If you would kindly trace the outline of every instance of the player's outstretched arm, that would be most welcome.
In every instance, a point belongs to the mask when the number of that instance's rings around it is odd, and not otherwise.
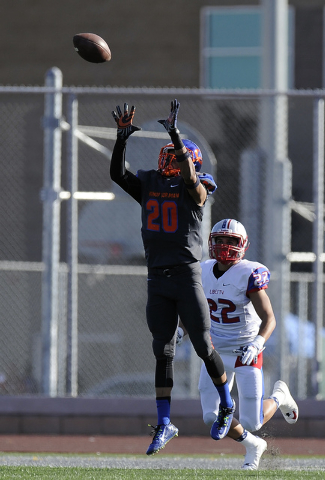
[[[136,131],[142,130],[140,129],[142,128],[135,126],[132,124],[135,112],[135,106],[132,106],[129,113],[128,103],[124,103],[124,112],[122,113],[120,106],[116,106],[116,112],[112,110],[112,115],[116,123],[118,128],[117,133],[117,138],[127,140],[128,137]]]
[[[205,202],[207,197],[207,192],[201,183],[198,177],[191,157],[181,139],[179,131],[177,127],[177,120],[180,104],[176,99],[171,102],[171,108],[170,113],[166,120],[158,120],[164,127],[169,134],[175,149],[175,153],[181,173],[190,195],[191,195],[197,204],[202,206]]]
[[[112,180],[116,183],[139,203],[141,204],[141,183],[138,177],[126,169],[125,164],[125,154],[127,139],[134,131],[141,130],[140,127],[133,126],[132,123],[135,111],[135,107],[133,105],[129,114],[128,110],[128,106],[125,102],[124,107],[124,113],[123,115],[119,106],[116,107],[117,114],[114,110],[112,113],[114,119],[117,125],[117,139],[112,154],[110,166],[110,175]]]

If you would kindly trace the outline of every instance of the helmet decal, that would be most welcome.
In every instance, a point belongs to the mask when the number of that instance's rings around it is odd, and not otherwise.
[[[198,173],[201,169],[202,163],[202,154],[198,146],[193,142],[187,139],[184,139],[183,142],[187,150],[190,154],[192,158],[192,160],[195,166],[195,169]]]

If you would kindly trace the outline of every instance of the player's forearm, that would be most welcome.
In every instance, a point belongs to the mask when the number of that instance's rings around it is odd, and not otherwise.
[[[111,159],[110,170],[110,175],[112,180],[118,184],[124,176],[126,172],[125,163],[125,158],[126,142],[125,140],[117,139],[114,147]]]
[[[110,175],[112,180],[116,183],[127,193],[132,197],[141,205],[141,183],[138,177],[131,172],[128,171],[125,166],[125,157],[126,141],[123,139],[117,139],[113,151],[111,160],[110,171]]]
[[[265,341],[266,342],[274,331],[276,325],[276,321],[273,313],[269,312],[265,312],[262,316],[262,322],[259,331],[259,335],[264,337]]]
[[[271,303],[269,298],[264,289],[250,294],[250,298],[257,314],[261,320],[260,330],[258,334],[262,336],[267,341],[270,336],[275,328],[276,324],[276,321]]]
[[[197,180],[197,176],[193,162],[189,154],[187,156],[187,150],[185,146],[181,149],[177,150],[175,150],[176,159],[180,159],[182,161],[178,161],[178,165],[180,169],[182,178],[183,178],[185,183],[190,185],[195,183]]]

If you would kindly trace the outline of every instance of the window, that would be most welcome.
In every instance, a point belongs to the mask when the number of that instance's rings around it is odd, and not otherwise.
[[[262,18],[261,7],[247,7],[206,7],[202,9],[201,22],[201,86],[208,88],[232,89],[241,88],[261,88],[262,68],[262,35],[261,28]],[[289,7],[289,55],[288,68],[289,88],[293,86],[293,9]]]

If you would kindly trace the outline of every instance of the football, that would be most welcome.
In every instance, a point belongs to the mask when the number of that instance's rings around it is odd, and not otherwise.
[[[103,63],[111,60],[111,52],[109,47],[105,41],[99,36],[95,34],[91,33],[80,33],[73,36],[73,44],[76,51],[83,59],[89,62],[94,63]]]

